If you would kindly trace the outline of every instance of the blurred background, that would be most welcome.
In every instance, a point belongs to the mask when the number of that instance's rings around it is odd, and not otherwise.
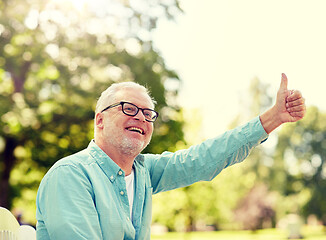
[[[326,105],[324,97],[326,75],[325,66],[326,61],[325,2],[316,0],[259,1],[255,0],[204,1],[184,0],[41,0],[1,0],[0,5],[0,205],[11,210],[21,222],[35,225],[35,198],[40,181],[48,169],[59,159],[85,148],[93,137],[93,120],[96,101],[102,91],[114,82],[134,81],[147,86],[156,100],[160,118],[155,124],[155,131],[151,143],[144,152],[158,153],[186,148],[246,122],[264,111],[273,104],[283,71],[288,75],[289,88],[299,89],[304,95],[308,109],[305,119],[294,124],[287,124],[271,134],[267,142],[256,148],[245,162],[225,170],[211,182],[198,183],[188,187],[160,194],[154,196],[153,211],[153,237],[166,236],[164,232],[231,231],[249,230],[256,233],[261,229],[281,229],[298,236],[313,233],[325,237],[326,211]]]

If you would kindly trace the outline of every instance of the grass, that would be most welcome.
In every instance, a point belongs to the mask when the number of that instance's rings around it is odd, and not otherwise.
[[[162,235],[152,235],[152,240],[166,240],[164,239],[173,240],[210,240],[214,239],[223,240],[282,240],[288,239],[288,232],[284,230],[276,229],[265,229],[254,232],[250,231],[227,231],[205,232],[176,233],[176,232],[166,233]],[[304,227],[301,232],[305,240],[326,240],[326,232],[324,228],[320,227]]]

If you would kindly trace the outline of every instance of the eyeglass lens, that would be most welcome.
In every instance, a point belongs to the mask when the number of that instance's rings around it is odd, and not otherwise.
[[[123,103],[122,108],[123,112],[128,115],[134,116],[138,114],[139,109],[138,107],[132,104],[128,103]],[[150,121],[154,121],[157,115],[155,111],[148,109],[141,109],[144,115],[146,120]]]

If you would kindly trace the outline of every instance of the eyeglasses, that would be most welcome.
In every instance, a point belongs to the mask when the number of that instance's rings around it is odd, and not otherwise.
[[[101,113],[107,110],[108,109],[121,105],[122,107],[122,112],[127,115],[130,116],[135,116],[138,114],[139,110],[141,110],[144,116],[146,121],[151,122],[157,121],[156,120],[159,114],[155,111],[151,109],[145,108],[140,108],[133,104],[128,102],[120,102],[111,105],[102,110]]]

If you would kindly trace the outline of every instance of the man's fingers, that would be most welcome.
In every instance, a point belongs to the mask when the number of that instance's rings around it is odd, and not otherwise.
[[[294,91],[292,91],[292,93],[288,95],[287,100],[287,102],[295,101],[296,100],[302,98],[302,95],[300,91],[296,90]]]
[[[305,111],[305,105],[298,105],[300,106],[288,107],[287,110],[289,113],[300,112]]]
[[[295,100],[289,101],[286,103],[286,106],[287,108],[297,106],[306,104],[305,103],[305,99],[302,97],[299,98]]]
[[[285,90],[287,90],[288,81],[287,76],[283,73],[282,72],[281,84],[280,85],[280,89]]]
[[[304,117],[306,111],[304,108],[304,110],[296,112],[291,112],[289,113],[292,117],[297,118],[299,118],[295,120],[303,119],[302,118]]]

